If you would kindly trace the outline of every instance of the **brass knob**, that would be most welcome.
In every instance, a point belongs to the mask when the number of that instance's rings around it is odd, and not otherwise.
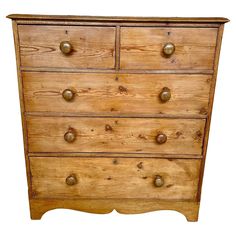
[[[66,54],[70,54],[71,53],[73,48],[71,43],[67,41],[62,41],[60,44],[60,49],[62,53]]]
[[[64,139],[66,142],[71,143],[75,141],[76,137],[76,133],[74,129],[70,128],[64,135]]]
[[[169,88],[168,87],[164,87],[161,92],[160,91],[159,97],[162,102],[166,102],[170,100],[171,96],[171,92]]]
[[[66,184],[70,186],[77,184],[77,182],[78,182],[75,174],[73,174],[69,175],[66,179]]]
[[[175,45],[172,43],[166,43],[163,48],[163,52],[165,56],[170,56],[174,53],[175,49]]]
[[[67,101],[72,101],[74,97],[75,93],[71,90],[69,89],[65,89],[62,93],[62,97]]]
[[[156,137],[156,142],[159,144],[164,144],[167,140],[167,136],[163,133],[159,133]]]
[[[155,186],[158,187],[162,187],[164,185],[164,181],[162,177],[158,175],[157,175],[154,181]]]

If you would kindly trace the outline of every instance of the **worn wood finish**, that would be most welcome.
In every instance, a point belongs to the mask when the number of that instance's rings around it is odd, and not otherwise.
[[[123,26],[128,27],[172,27],[199,28],[218,28],[222,24],[220,23],[214,23],[200,22],[196,23],[184,22],[154,22],[130,22],[132,21],[124,22],[106,22],[104,25],[104,22],[100,21],[73,21],[53,20],[40,20],[42,21],[37,20],[33,20],[17,19],[19,20],[14,20],[20,25],[44,25],[71,26],[114,26],[114,27],[118,26],[123,27]]]
[[[114,115],[111,117],[117,118],[162,118],[181,119],[205,119],[207,116],[207,114],[191,115],[177,115],[159,114],[161,113],[153,114],[149,114],[131,113],[133,114],[127,113],[121,113],[123,114]],[[50,117],[54,116],[59,117],[98,117],[96,118],[103,117],[110,117],[112,116],[110,114],[106,113],[99,113],[99,115],[94,113],[79,113],[69,112],[71,113],[65,112],[25,112],[25,115],[29,116]]]
[[[106,214],[111,212],[115,210],[120,213],[125,214],[135,214],[154,211],[161,210],[174,210],[184,215],[188,221],[194,222],[198,220],[199,202],[191,201],[164,201],[149,199],[75,199],[30,199],[31,219],[37,220],[41,218],[44,213],[50,210],[57,209],[70,209],[99,214]]]
[[[198,181],[201,160],[173,159],[156,159],[134,158],[74,158],[38,157],[30,159],[32,180],[32,189],[34,198],[120,198],[153,198],[161,200],[195,200],[197,195]],[[78,183],[72,186],[68,186],[65,181],[67,177],[72,174],[76,176]],[[157,175],[160,175],[164,181],[163,187],[155,187],[154,182]]]
[[[115,54],[116,52],[115,68],[116,72],[118,72],[120,68],[120,26],[118,25],[116,25],[116,35],[115,42],[116,46],[115,47],[116,51]]]
[[[198,199],[200,202],[202,185],[204,170],[206,157],[207,151],[208,142],[210,129],[211,119],[212,112],[214,99],[215,89],[217,77],[219,60],[220,56],[221,45],[223,34],[224,29],[224,25],[221,25],[219,29],[218,30],[217,40],[217,44],[215,56],[214,68],[214,72],[212,80],[210,92],[209,107],[209,114],[207,118],[206,123],[204,138],[203,149],[203,159],[202,164],[200,177],[199,182]]]
[[[175,210],[184,214],[189,221],[197,221],[199,206],[212,110],[221,42],[223,31],[223,24],[229,20],[225,18],[181,18],[58,16],[26,15],[8,15],[13,21],[23,132],[31,214],[31,219],[39,219],[48,210],[59,208],[66,208],[96,213],[109,213],[114,209],[121,213],[139,213],[157,210]],[[65,103],[61,97],[62,91],[69,86],[77,89],[75,99],[70,103]],[[168,103],[160,103],[157,94],[162,86],[170,87],[172,96]],[[74,51],[67,57],[59,51],[59,42],[68,40],[72,43]],[[64,175],[71,174],[71,169],[79,176],[77,186],[65,186]],[[172,42],[176,46],[174,54],[170,57],[163,57],[162,48],[166,42]],[[155,189],[153,177],[162,174],[165,178],[164,186]],[[74,133],[67,135],[68,140],[76,134],[75,142],[67,143],[64,139],[64,135],[71,127]],[[163,144],[156,144],[156,135],[162,132],[161,141],[165,140],[163,133],[167,135],[167,142]]]
[[[133,70],[128,69],[123,70],[119,69],[115,70],[116,69],[88,69],[68,68],[61,68],[35,67],[21,67],[21,70],[25,72],[60,72],[67,73],[65,72],[72,73],[101,73],[105,74],[116,73],[117,75],[122,74],[195,74],[212,75],[214,71],[212,70],[198,70],[194,69],[188,70],[142,70]]]
[[[139,75],[125,74],[120,75],[110,74],[91,74],[87,73],[83,74],[67,73],[60,74],[54,73],[27,73],[23,73],[24,89],[24,95],[27,112],[58,112],[62,111],[67,112],[103,115],[107,114],[109,116],[126,114],[135,115],[153,115],[162,114],[184,116],[193,115],[207,115],[209,95],[209,91],[211,82],[211,75],[175,75],[171,74],[159,75],[147,75],[143,74]],[[164,103],[160,100],[159,95],[164,87],[168,87],[171,91],[171,98],[168,102]],[[62,94],[64,90],[70,88],[75,94],[74,99],[69,102],[62,98]]]
[[[94,153],[89,152],[85,153],[86,152],[75,152],[71,153],[65,152],[57,152],[51,153],[43,152],[45,153],[40,152],[38,153],[28,153],[29,157],[60,157],[77,157],[81,158],[86,157],[98,157],[123,158],[123,157],[130,158],[159,158],[175,159],[173,158],[182,159],[201,159],[203,155],[199,155],[179,154],[180,155],[173,154],[162,154],[144,153],[122,153],[98,152],[100,153],[92,152]]]
[[[28,196],[32,195],[31,194],[31,185],[30,166],[29,159],[27,153],[28,155],[28,148],[27,129],[27,124],[26,119],[24,114],[25,110],[25,104],[23,96],[23,87],[22,74],[20,68],[21,61],[20,60],[20,47],[19,43],[18,26],[16,22],[17,21],[12,21],[12,26],[14,38],[15,50],[16,60],[17,74],[17,78],[19,94],[20,107],[21,113],[21,117],[22,129],[24,140],[24,152],[26,171],[27,178],[28,192]]]
[[[21,66],[46,67],[85,68],[105,68],[110,69],[115,67],[115,27],[102,27],[70,26],[41,26],[19,25],[20,48],[21,52]],[[61,52],[59,46],[62,41],[68,41],[72,44],[73,50],[71,54],[65,55]]]
[[[29,14],[11,14],[7,16],[8,18],[17,20],[22,19],[30,21],[31,20],[37,20],[41,21],[43,20],[47,20],[58,21],[56,20],[70,21],[74,20],[75,21],[94,21],[92,22],[98,21],[102,21],[105,25],[106,21],[108,23],[113,21],[118,22],[128,22],[126,21],[135,22],[142,22],[146,23],[151,22],[162,22],[166,23],[175,22],[179,23],[183,22],[196,23],[225,23],[229,21],[229,19],[222,17],[130,17],[124,16],[126,17],[117,16],[119,17],[109,16],[73,16],[69,15],[65,16],[59,15],[39,15],[33,14],[35,15]]]
[[[217,29],[213,28],[206,29],[204,28],[158,28],[138,27],[134,28],[126,27],[121,28],[121,40],[120,65],[121,69],[194,69],[212,69],[213,65],[217,34]],[[173,55],[169,57],[164,56],[162,51],[164,45],[169,42],[172,42],[175,46],[175,51]]]
[[[202,152],[202,139],[204,132],[205,120],[183,119],[163,119],[141,118],[98,118],[56,117],[27,117],[28,127],[29,152],[114,152],[148,153],[187,154],[196,154],[200,155]],[[67,143],[64,139],[64,135],[71,127],[76,134],[76,140],[72,143]],[[167,137],[167,142],[163,144],[157,144],[156,137],[162,131]]]

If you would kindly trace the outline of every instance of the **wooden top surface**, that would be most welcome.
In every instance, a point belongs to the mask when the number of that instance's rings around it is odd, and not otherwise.
[[[99,16],[80,16],[58,15],[41,15],[21,14],[11,14],[6,17],[11,19],[18,20],[56,20],[61,21],[59,20],[68,21],[92,21],[113,22],[162,22],[179,23],[177,22],[184,23],[225,23],[229,21],[229,19],[221,17],[131,17]]]

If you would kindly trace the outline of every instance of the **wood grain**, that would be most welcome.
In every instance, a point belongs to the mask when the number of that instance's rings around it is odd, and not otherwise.
[[[218,22],[178,22],[143,22],[133,21],[121,22],[109,21],[105,22],[101,21],[76,21],[70,20],[66,21],[60,20],[39,20],[35,19],[29,20],[21,19],[17,19],[16,22],[20,25],[47,25],[68,26],[105,26],[114,27],[118,26],[123,27],[123,26],[128,27],[174,27],[195,28],[218,28],[222,24]]]
[[[112,73],[121,74],[195,74],[212,75],[214,71],[212,70],[200,70],[196,69],[184,70],[146,70],[134,69],[136,70],[130,69],[124,69],[120,70],[110,69],[88,69],[68,68],[59,68],[51,67],[53,68],[43,67],[26,67],[22,66],[20,71],[27,72],[58,72],[67,73],[65,72],[72,73],[99,73],[108,74]]]
[[[30,199],[30,203],[31,219],[37,220],[41,218],[44,213],[50,210],[62,208],[65,209],[70,209],[82,211],[91,213],[104,214],[109,213],[115,210],[120,213],[125,214],[135,214],[148,212],[152,211],[163,210],[174,210],[184,215],[188,221],[194,222],[198,220],[199,202],[191,201],[164,201],[149,199],[73,199]]]
[[[214,72],[213,76],[210,90],[209,109],[209,114],[206,121],[205,133],[204,134],[203,153],[203,159],[202,163],[201,170],[199,185],[198,195],[198,199],[200,202],[201,194],[202,184],[206,158],[208,142],[210,130],[210,128],[212,113],[214,99],[215,89],[217,77],[218,69],[220,54],[222,40],[224,28],[224,24],[223,26],[222,24],[218,30],[217,41],[216,53],[214,64]]]
[[[42,158],[39,157],[30,159],[32,180],[32,189],[34,198],[153,198],[161,200],[195,200],[198,186],[198,179],[201,160],[155,159],[135,158],[119,158],[115,159],[109,158],[58,158],[54,157]],[[78,183],[72,186],[68,186],[65,181],[67,177],[72,174],[76,176]],[[158,188],[154,184],[154,180],[158,174],[164,179],[164,185]]]
[[[88,117],[90,118],[95,117],[99,118],[103,117],[103,118],[107,117],[120,118],[162,118],[181,119],[206,119],[207,117],[207,115],[200,115],[202,114],[196,115],[177,115],[159,114],[160,113],[154,114],[143,114],[145,115],[138,113],[132,113],[132,115],[129,113],[123,113],[119,115],[115,115],[111,116],[110,114],[106,113],[99,113],[99,115],[95,113],[77,113],[69,112],[71,113],[65,112],[25,112],[26,117],[27,116],[52,117],[54,116],[59,117]]]
[[[115,41],[116,47],[115,45],[116,53],[116,61],[115,59],[116,64],[115,67],[116,71],[119,71],[120,67],[120,26],[116,26],[116,36]]]
[[[177,154],[165,154],[145,153],[116,153],[104,152],[100,153],[82,152],[84,153],[76,152],[71,153],[65,152],[56,152],[50,153],[44,152],[34,153],[36,152],[32,153],[28,153],[30,157],[46,157],[44,158],[51,157],[76,157],[80,158],[89,157],[103,157],[116,158],[120,157],[123,158],[124,156],[128,158],[164,158],[171,159],[175,158],[180,159],[186,159],[184,158],[191,159],[201,159],[203,155],[197,155],[181,154],[175,155]]]
[[[21,66],[46,67],[85,68],[105,68],[110,69],[115,67],[115,27],[102,27],[70,26],[43,26],[19,25],[19,31],[21,55]],[[60,50],[59,46],[62,41],[69,41],[73,47],[73,52],[69,55],[64,55]]]
[[[105,22],[109,22],[113,21],[120,22],[125,22],[129,21],[134,22],[142,22],[146,23],[151,22],[177,22],[179,23],[184,22],[188,22],[192,23],[196,22],[205,23],[225,23],[229,21],[229,19],[222,17],[134,17],[122,16],[124,17],[118,16],[75,16],[69,15],[65,16],[61,15],[48,15],[26,14],[11,14],[7,16],[7,17],[11,19],[17,19],[15,20],[24,19],[29,21],[32,20],[51,20],[56,21],[60,20],[65,21],[73,21],[71,20],[80,21],[91,21],[95,22],[98,21],[102,21],[105,25]]]
[[[12,21],[12,26],[14,38],[14,42],[16,59],[17,77],[18,86],[19,96],[20,107],[21,115],[21,120],[23,137],[24,145],[24,154],[26,170],[27,179],[28,193],[29,198],[30,196],[32,191],[31,190],[31,185],[30,166],[28,154],[28,148],[27,129],[27,124],[26,119],[24,114],[25,112],[25,104],[23,96],[23,84],[22,73],[20,69],[20,63],[21,65],[20,56],[20,47],[19,43],[18,26],[15,20]]]
[[[28,130],[29,152],[119,152],[144,153],[177,154],[196,154],[198,155],[202,153],[202,138],[204,133],[205,119],[163,119],[141,118],[98,118],[56,117],[27,117]],[[71,127],[76,133],[76,140],[72,143],[67,143],[64,139],[64,135]],[[156,143],[156,137],[160,131],[165,133],[168,139],[166,143],[160,145]]]
[[[40,219],[45,212],[52,209],[63,208],[99,213],[108,213],[115,209],[122,214],[139,213],[157,210],[175,210],[184,214],[189,221],[197,221],[199,206],[215,88],[222,35],[226,18],[201,18],[117,17],[57,16],[14,14],[9,16],[13,21],[22,122],[31,214],[31,219]],[[172,100],[162,105],[156,96],[162,86],[171,87]],[[65,104],[61,97],[63,89],[70,86],[76,89],[76,96],[74,102]],[[74,52],[66,57],[59,51],[59,42],[68,40],[73,43]],[[162,48],[166,42],[173,42],[176,47],[175,54],[168,58],[162,56]],[[65,143],[64,133],[73,126],[77,136],[74,143]],[[77,174],[79,182],[74,186],[65,186],[65,179],[72,171]],[[165,185],[160,188],[154,188],[153,181],[157,174],[165,176]],[[161,131],[167,134],[166,144],[158,145],[155,141],[155,137]]]
[[[110,74],[92,74],[86,73],[82,74],[66,73],[59,74],[55,73],[31,73],[23,72],[24,90],[24,95],[27,112],[65,112],[95,114],[99,115],[104,114],[108,116],[127,114],[134,115],[155,115],[159,114],[166,115],[207,115],[208,108],[209,92],[211,79],[211,75],[175,75],[171,74],[155,75],[147,75],[143,74],[139,75],[124,74],[120,75]],[[163,103],[158,96],[164,87],[168,87],[171,91],[172,95],[170,101]],[[75,92],[75,98],[69,102],[65,101],[62,96],[63,91],[69,88]]]
[[[121,69],[194,69],[212,69],[213,65],[217,34],[217,28],[166,28],[136,27],[132,28],[128,27],[121,27],[121,40],[120,65]],[[176,47],[174,54],[170,57],[166,58],[162,53],[163,46],[168,42],[172,42]]]

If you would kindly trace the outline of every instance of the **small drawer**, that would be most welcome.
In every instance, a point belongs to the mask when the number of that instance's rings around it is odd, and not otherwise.
[[[121,40],[120,63],[121,69],[131,69],[176,70],[184,69],[195,70],[199,69],[202,70],[212,70],[215,52],[216,43],[218,28],[174,28],[170,27],[162,28],[138,27],[133,28],[127,27],[121,28]]]
[[[76,26],[54,26],[24,25],[18,25],[19,32],[19,36],[21,56],[21,66],[28,67],[51,67],[74,68],[105,68],[110,69],[114,68],[115,62],[115,27],[98,27]]]
[[[160,115],[196,116],[207,115],[208,109],[209,92],[211,81],[211,75],[155,74],[126,74],[114,75],[116,74],[62,73],[61,74],[53,73],[23,72],[22,75],[24,86],[25,109],[29,112],[68,112],[92,115],[96,114],[110,116],[117,115],[148,115],[153,116]]]
[[[164,200],[196,200],[198,187],[200,166],[201,160],[197,159],[185,160],[187,159],[167,159],[123,158],[104,158],[48,157],[35,157],[30,159],[30,165],[33,197],[36,198],[154,198]]]
[[[29,152],[88,152],[137,153],[174,154],[191,154],[202,155],[202,143],[205,123],[205,119],[165,119],[143,118],[100,118],[78,117],[38,117],[28,116],[27,120],[28,140]]]

